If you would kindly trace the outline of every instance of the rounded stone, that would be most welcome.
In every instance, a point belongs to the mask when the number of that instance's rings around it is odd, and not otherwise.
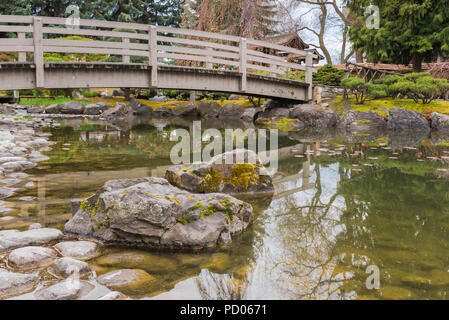
[[[71,258],[67,257],[63,257],[58,259],[51,264],[48,269],[52,273],[61,276],[67,277],[73,274],[81,276],[86,274],[92,271],[89,265],[85,262]]]
[[[156,279],[145,271],[140,269],[122,269],[120,270],[114,271],[104,274],[97,278],[98,283],[110,288],[120,288],[133,287],[144,286],[154,281]]]
[[[57,256],[56,252],[52,249],[44,247],[30,246],[13,250],[9,255],[8,260],[8,264],[13,267],[29,269],[30,268],[37,268],[49,265],[55,260]]]
[[[39,223],[35,223],[31,224],[28,228],[28,230],[32,230],[41,229],[42,227],[43,226]]]
[[[101,297],[96,300],[127,300],[128,298],[127,296],[117,291],[112,291],[102,297]]]
[[[33,290],[36,286],[38,282],[38,273],[30,274],[26,274],[10,272],[5,269],[0,269],[0,299],[4,299],[6,298],[23,294]]]
[[[57,283],[45,288],[39,290],[34,293],[34,296],[39,300],[75,300],[81,298],[85,296],[94,289],[93,285],[85,281],[80,281],[69,278],[61,282]]]
[[[55,245],[55,249],[62,255],[66,257],[69,257],[81,260],[88,260],[98,256],[100,253],[100,251],[97,243],[89,241],[67,241],[65,242],[61,242]]]

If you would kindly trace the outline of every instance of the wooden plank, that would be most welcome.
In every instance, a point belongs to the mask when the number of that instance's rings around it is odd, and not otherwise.
[[[95,27],[108,28],[115,29],[119,28],[120,29],[126,29],[130,30],[147,31],[149,26],[145,24],[141,24],[122,22],[115,22],[99,20],[80,19],[80,26]],[[66,18],[50,17],[44,17],[43,24],[56,24],[65,25],[66,21]]]
[[[248,45],[253,45],[261,47],[264,47],[286,52],[300,55],[306,57],[306,56],[311,53],[306,51],[292,48],[268,42],[257,40],[252,39],[248,39]],[[315,55],[311,55],[315,58],[319,58]]]
[[[241,75],[240,90],[243,92],[245,92],[247,88],[247,40],[246,38],[242,38],[240,39],[239,50],[239,70]]]
[[[309,53],[306,57],[305,61],[306,65],[305,80],[305,82],[309,84],[307,96],[308,101],[313,99],[313,73],[314,69],[313,68],[313,63],[314,55],[313,55]]]
[[[218,64],[227,65],[238,67],[239,66],[239,62],[235,61],[219,59],[212,59],[208,60],[206,56],[187,55],[185,54],[168,53],[158,52],[158,58],[165,58],[177,60],[195,61],[202,62],[210,62]]]
[[[239,42],[240,38],[236,36],[227,35],[223,34],[213,33],[202,31],[187,29],[177,28],[173,28],[161,26],[157,26],[157,31],[162,33],[178,34],[190,36],[195,37],[199,37],[216,39],[235,42]]]
[[[82,29],[56,28],[55,27],[43,27],[43,33],[52,34],[75,35],[89,36],[104,37],[113,37],[120,38],[127,37],[133,39],[148,40],[148,34],[139,34],[127,32],[106,31],[102,30]]]
[[[33,39],[26,39],[24,38],[25,34],[23,33],[18,33],[18,38],[10,38],[12,39],[4,38],[0,38],[0,46],[33,46]]]
[[[31,16],[12,15],[11,15],[0,15],[0,21],[3,23],[29,23],[29,24],[33,23],[33,17]]]
[[[186,44],[194,46],[207,47],[223,50],[235,52],[239,52],[239,48],[238,46],[234,46],[226,45],[218,43],[210,42],[199,40],[190,39],[173,37],[159,36],[158,37],[158,41],[163,42],[169,42],[173,43]]]
[[[260,66],[262,65],[247,64],[247,68],[271,73],[278,74],[285,74],[285,72],[278,69],[273,69],[275,68]]]
[[[18,57],[18,61],[21,62],[25,62],[26,60],[26,52],[19,52]],[[26,42],[25,35],[26,37],[25,33],[18,33],[18,38],[20,42],[24,43]],[[27,39],[31,42],[32,42],[32,39]]]
[[[253,56],[249,56],[248,55],[247,60],[252,61],[273,65],[285,67],[293,69],[302,70],[306,70],[306,67],[302,65],[298,64],[290,63],[282,61],[274,60],[267,59]]]
[[[201,49],[197,49],[193,48],[176,46],[171,46],[159,45],[157,46],[158,50],[163,51],[179,53],[184,53],[198,55],[202,55],[207,56],[208,52],[207,50]],[[218,51],[214,51],[213,56],[218,57],[225,58],[238,59],[239,55],[235,53]]]
[[[44,88],[44,69],[43,48],[42,39],[43,35],[42,28],[43,30],[42,22],[42,18],[38,17],[33,17],[33,29],[34,51],[34,60],[35,66],[36,80],[35,84],[36,88]]]
[[[30,46],[1,46],[0,48],[0,52],[33,52],[34,50],[34,46],[32,45]]]
[[[138,50],[117,49],[103,48],[97,48],[75,47],[53,46],[45,46],[44,49],[45,52],[64,53],[69,53],[92,54],[103,54],[118,55],[141,56],[148,56],[148,51]]]
[[[205,50],[206,52],[206,57],[208,61],[206,63],[205,67],[208,69],[213,69],[212,58],[213,60],[214,54],[214,49],[209,47]]]
[[[22,26],[4,25],[0,25],[0,32],[10,32],[15,33],[20,32],[27,33],[31,33],[33,32],[33,28],[28,26]]]
[[[149,63],[151,66],[151,85],[152,87],[157,88],[158,82],[158,65],[157,38],[157,30],[155,26],[151,26],[150,25],[148,34],[149,38],[148,40],[149,48]]]
[[[80,47],[103,48],[116,48],[131,49],[148,50],[148,44],[132,43],[117,42],[109,41],[100,41],[78,40],[52,39],[44,39],[43,42],[44,46],[67,46]]]
[[[259,51],[255,50],[248,49],[247,52],[248,56],[253,56],[265,58],[280,61],[284,61],[284,59],[283,57],[267,54],[264,53]]]

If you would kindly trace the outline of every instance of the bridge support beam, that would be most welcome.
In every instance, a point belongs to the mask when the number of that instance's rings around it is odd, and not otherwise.
[[[239,67],[241,75],[241,82],[240,89],[242,92],[246,92],[247,88],[247,65],[246,67],[247,59],[247,42],[246,38],[241,38],[240,41],[239,56],[239,60],[240,64]]]
[[[149,52],[150,56],[149,59],[149,63],[151,66],[151,87],[156,88],[158,87],[158,73],[157,46],[157,31],[156,26],[151,26],[150,25],[148,35],[149,33],[149,38],[148,42],[149,46]]]
[[[43,51],[42,44],[43,46],[42,33],[42,26],[43,28],[42,18],[38,17],[33,18],[34,54],[34,59],[36,79],[35,86],[37,88],[44,88],[44,66]]]

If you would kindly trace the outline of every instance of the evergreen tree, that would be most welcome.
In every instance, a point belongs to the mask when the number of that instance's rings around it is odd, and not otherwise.
[[[432,61],[440,55],[449,53],[449,0],[345,0],[353,13],[357,15],[359,23],[350,28],[350,37],[356,49],[363,51],[369,60],[375,62],[408,64],[412,62],[415,72],[421,71],[423,61]],[[365,22],[367,18],[364,14],[366,9],[370,5],[376,5],[380,10],[380,29],[369,29]]]

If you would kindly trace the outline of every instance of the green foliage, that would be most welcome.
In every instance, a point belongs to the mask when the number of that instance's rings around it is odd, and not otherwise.
[[[349,92],[355,96],[357,104],[363,104],[369,97],[374,98],[378,98],[387,96],[384,85],[364,82],[366,81],[362,79],[354,77],[350,77],[342,80],[341,83]]]
[[[435,0],[416,1],[404,0],[387,1],[383,0],[345,0],[347,5],[355,16],[349,32],[350,39],[355,49],[360,50],[365,53],[368,59],[373,62],[397,63],[408,65],[414,58],[415,62],[415,70],[419,71],[422,61],[429,61],[434,59],[439,55],[449,54],[449,13],[447,1]],[[380,15],[380,29],[369,29],[366,22],[365,9],[371,5],[378,6]]]
[[[344,70],[340,70],[335,68],[331,65],[327,65],[318,69],[318,72],[313,74],[313,83],[316,84],[320,84],[332,86],[338,86],[341,84],[341,80],[343,79],[345,72]]]
[[[292,80],[299,81],[305,81],[305,72],[303,71],[298,71],[288,70],[287,72],[281,75],[281,77]]]
[[[85,91],[82,93],[84,97],[90,98],[93,97],[97,97],[99,96],[99,92],[95,91],[91,92],[87,91]]]

